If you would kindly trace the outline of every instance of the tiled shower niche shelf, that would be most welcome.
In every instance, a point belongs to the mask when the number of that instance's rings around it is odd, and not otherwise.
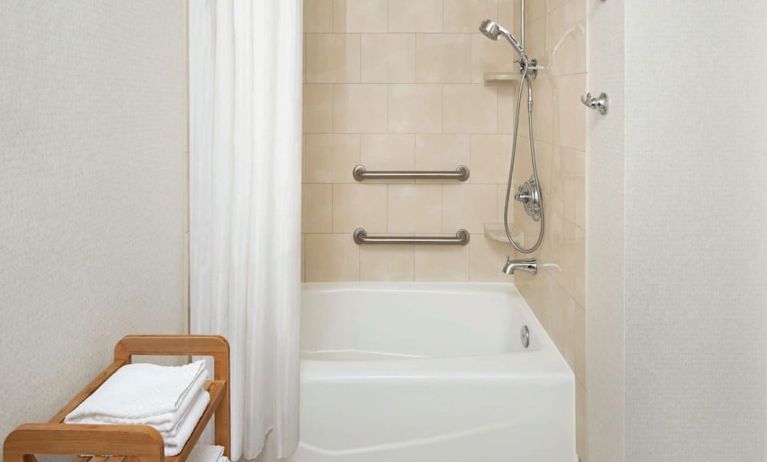
[[[484,84],[494,84],[499,83],[519,81],[521,78],[521,74],[517,71],[510,71],[506,72],[486,72],[483,74]]]
[[[491,240],[508,244],[508,242],[503,223],[486,223],[484,226],[484,235]],[[512,234],[512,238],[519,244],[524,245],[524,233],[512,224],[510,228]]]

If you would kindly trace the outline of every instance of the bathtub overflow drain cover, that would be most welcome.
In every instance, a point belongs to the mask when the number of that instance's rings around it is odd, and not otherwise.
[[[520,338],[522,345],[525,349],[529,347],[530,339],[530,334],[529,329],[527,325],[523,325],[520,332]]]

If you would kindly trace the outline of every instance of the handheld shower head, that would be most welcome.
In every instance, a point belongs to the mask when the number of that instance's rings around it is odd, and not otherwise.
[[[520,42],[516,39],[510,31],[501,26],[491,19],[487,19],[482,22],[479,28],[479,31],[488,38],[497,42],[499,36],[503,35],[520,55],[521,57],[526,59],[526,56],[524,48]]]
[[[500,28],[496,22],[490,19],[486,19],[480,24],[479,31],[488,38],[492,40],[497,41],[498,37],[500,33]]]

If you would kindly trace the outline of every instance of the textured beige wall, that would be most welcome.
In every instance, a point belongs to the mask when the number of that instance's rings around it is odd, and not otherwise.
[[[767,174],[767,60],[763,59],[767,43],[767,1],[720,2],[704,9],[694,0],[660,3],[635,0],[626,4],[625,183],[625,307],[626,461],[767,461],[767,239],[767,195],[765,189]],[[747,69],[730,75],[713,70],[711,64],[722,63],[747,63]],[[671,64],[680,72],[661,72]]]
[[[587,460],[585,320],[585,224],[586,110],[578,100],[586,91],[587,68],[586,45],[586,0],[528,0],[526,17],[528,54],[539,59],[544,68],[535,82],[534,133],[540,179],[543,187],[546,224],[546,233],[541,249],[534,254],[544,268],[535,276],[520,274],[515,277],[515,282],[575,372],[576,384],[578,453],[583,461]],[[515,173],[515,184],[529,178],[532,169],[528,152],[527,125],[522,124],[519,174]],[[537,238],[538,227],[516,202],[514,208],[515,223],[523,230],[527,246]]]
[[[508,281],[500,272],[507,252],[504,244],[490,241],[483,236],[484,223],[499,223],[511,141],[513,93],[511,84],[484,86],[482,72],[514,69],[514,54],[508,46],[485,39],[476,31],[481,19],[500,17],[504,23],[515,24],[513,2],[492,0],[473,1],[459,0],[309,0],[305,1],[304,169],[304,265],[306,281],[359,280]],[[454,169],[461,164],[471,167],[471,178],[467,183],[355,182],[351,173],[354,165],[361,162],[371,169]],[[371,233],[410,234],[453,234],[462,227],[471,231],[471,243],[465,247],[357,247],[351,237],[353,230],[361,225]]]
[[[185,23],[184,2],[143,0],[121,2],[9,0],[0,2],[0,277],[0,388],[3,392],[0,419],[0,439],[21,422],[46,420],[110,360],[115,341],[127,333],[186,331],[186,126]]]

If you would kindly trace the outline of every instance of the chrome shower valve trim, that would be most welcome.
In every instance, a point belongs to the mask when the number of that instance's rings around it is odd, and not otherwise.
[[[527,214],[535,221],[540,221],[541,215],[541,194],[540,187],[533,175],[528,180],[518,187],[517,194],[515,194],[514,199],[522,204]]]

